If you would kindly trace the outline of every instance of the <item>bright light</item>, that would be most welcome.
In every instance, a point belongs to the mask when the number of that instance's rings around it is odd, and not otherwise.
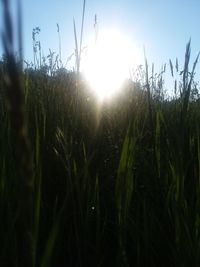
[[[90,85],[95,91],[101,100],[112,95],[119,90],[124,80],[129,77],[129,69],[131,65],[136,58],[136,55],[133,54],[136,52],[133,46],[122,34],[116,30],[104,30],[98,34],[97,41],[92,43],[88,47],[88,51],[86,56],[82,63],[82,69],[84,74]]]

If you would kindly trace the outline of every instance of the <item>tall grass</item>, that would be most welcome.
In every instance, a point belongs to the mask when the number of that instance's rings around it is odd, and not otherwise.
[[[12,156],[15,162],[16,169],[12,176],[10,177],[12,186],[15,186],[16,193],[13,193],[13,198],[9,201],[11,207],[8,208],[13,215],[15,222],[11,230],[16,229],[17,231],[13,233],[16,243],[16,250],[17,252],[15,256],[20,266],[32,266],[33,260],[33,250],[32,246],[33,230],[32,222],[33,200],[33,170],[32,157],[26,130],[26,126],[24,108],[23,90],[21,84],[21,71],[17,65],[14,54],[14,45],[12,27],[9,9],[9,1],[3,1],[4,13],[4,22],[6,26],[3,35],[3,43],[6,57],[5,70],[5,78],[6,76],[5,85],[8,103],[9,123],[9,138],[10,136],[9,144],[11,147]],[[19,48],[22,49],[21,32],[21,22],[19,18],[18,26],[19,38]],[[18,12],[18,16],[20,19],[20,6]]]
[[[82,52],[82,46],[83,34],[84,24],[85,12],[86,0],[84,0],[83,3],[82,20],[81,26],[80,43],[78,47],[77,31],[76,28],[75,19],[73,20],[74,30],[75,47],[75,51],[76,67],[77,73],[79,73],[80,69],[81,60]]]
[[[189,69],[190,53],[190,41],[186,47],[184,70],[180,72],[177,59],[174,68],[172,59],[168,66],[173,77],[179,76],[180,96],[177,92],[178,81],[175,81],[175,98],[168,99],[164,96],[163,77],[166,67],[157,77],[152,66],[151,76],[147,60],[136,81],[129,81],[112,101],[105,103],[100,107],[96,98],[80,73],[74,72],[59,72],[50,61],[46,71],[35,56],[35,66],[22,70],[14,57],[12,29],[8,1],[3,0],[5,26],[4,37],[5,59],[0,62],[0,239],[1,243],[0,266],[158,266],[199,266],[200,260],[200,105],[199,97],[191,98],[191,94],[196,87],[194,80],[195,69],[199,55],[195,61],[191,73]],[[77,59],[80,60],[81,43]]]

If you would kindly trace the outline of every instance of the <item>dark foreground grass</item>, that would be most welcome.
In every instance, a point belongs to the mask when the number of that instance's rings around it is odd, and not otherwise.
[[[186,49],[184,70],[181,72],[180,95],[170,100],[163,99],[162,75],[149,78],[147,62],[144,75],[139,82],[127,82],[117,97],[100,105],[80,74],[58,70],[50,74],[43,68],[21,71],[13,55],[11,32],[7,31],[4,37],[6,57],[0,64],[0,236],[0,266],[139,266],[199,266],[200,261],[200,98],[192,99],[192,93],[196,87],[193,79],[196,62],[193,70],[189,73],[190,42]],[[9,17],[4,0],[6,17],[9,24]],[[175,71],[171,62],[171,72]]]

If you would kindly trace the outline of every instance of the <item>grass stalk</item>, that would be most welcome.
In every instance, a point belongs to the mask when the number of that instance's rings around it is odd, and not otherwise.
[[[11,136],[11,142],[17,169],[15,170],[19,173],[18,178],[18,205],[19,213],[16,224],[17,238],[19,253],[18,264],[21,266],[33,266],[33,250],[32,248],[33,232],[32,222],[33,216],[32,212],[33,208],[33,164],[29,141],[27,136],[24,109],[24,105],[23,92],[20,77],[21,71],[19,69],[15,59],[14,52],[12,22],[10,14],[9,1],[2,0],[4,11],[4,28],[3,43],[7,62],[6,69],[7,80],[6,81],[6,88],[10,120]],[[20,19],[18,19],[19,27],[21,26]],[[23,41],[19,40],[19,44],[21,45]],[[21,28],[17,31],[21,32]],[[21,34],[19,34],[19,38],[21,38]]]

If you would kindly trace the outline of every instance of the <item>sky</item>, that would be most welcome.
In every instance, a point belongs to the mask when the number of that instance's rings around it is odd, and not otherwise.
[[[141,60],[141,64],[143,64],[143,52],[145,47],[146,54],[149,64],[153,62],[158,69],[165,63],[169,63],[169,57],[174,63],[177,56],[182,66],[184,61],[184,56],[186,43],[191,39],[191,43],[192,53],[191,62],[193,61],[200,50],[199,18],[200,6],[200,0],[86,0],[85,19],[83,38],[83,45],[87,45],[89,38],[94,35],[94,18],[96,13],[97,15],[99,30],[114,27],[118,29],[131,40]],[[29,61],[33,61],[32,42],[32,29],[38,26],[41,30],[39,37],[44,55],[48,54],[49,48],[53,51],[58,52],[59,46],[57,28],[56,24],[58,23],[60,28],[62,56],[63,62],[66,62],[68,57],[74,52],[74,44],[73,19],[75,18],[78,35],[80,37],[80,31],[83,1],[81,0],[21,0],[23,17],[23,32],[24,54],[25,59]],[[14,25],[16,25],[15,18],[15,8],[17,0],[11,0],[12,12],[14,19]],[[0,16],[0,27],[1,33],[3,27],[2,16]],[[2,54],[2,47],[0,44],[0,54]],[[2,12],[2,7],[0,4],[0,12]]]

